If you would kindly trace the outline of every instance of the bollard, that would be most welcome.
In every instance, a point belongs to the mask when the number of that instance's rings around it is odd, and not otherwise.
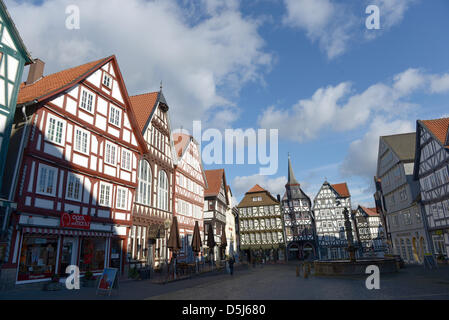
[[[303,269],[304,267],[304,278],[307,279],[309,275],[308,272],[308,268],[306,264],[305,263]]]

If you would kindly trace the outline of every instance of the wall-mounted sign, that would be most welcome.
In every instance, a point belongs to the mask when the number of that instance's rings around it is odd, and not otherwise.
[[[61,217],[61,222],[60,220],[61,227],[66,228],[71,228],[78,229],[89,230],[90,228],[91,217],[87,215],[71,214],[67,213],[63,213]]]

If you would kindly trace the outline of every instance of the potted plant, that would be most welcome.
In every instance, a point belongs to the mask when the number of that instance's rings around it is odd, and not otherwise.
[[[59,284],[60,278],[60,276],[58,275],[53,275],[51,281],[47,283],[45,283],[43,289],[46,291],[58,291],[62,289],[62,287],[60,283]]]
[[[89,269],[85,274],[83,280],[83,286],[86,287],[95,287],[96,283],[96,279],[93,274]]]
[[[440,264],[447,264],[447,260],[445,256],[444,255],[440,253],[440,254],[437,255],[436,260],[437,258],[437,263]]]

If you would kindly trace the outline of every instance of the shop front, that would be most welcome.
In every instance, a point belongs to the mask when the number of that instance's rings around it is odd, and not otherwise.
[[[81,274],[89,271],[93,273],[100,273],[112,263],[112,243],[111,239],[112,233],[89,231],[26,227],[22,229],[22,237],[18,265],[17,284],[51,280],[55,275],[63,278],[67,276],[65,272],[68,265],[77,265],[80,269]]]

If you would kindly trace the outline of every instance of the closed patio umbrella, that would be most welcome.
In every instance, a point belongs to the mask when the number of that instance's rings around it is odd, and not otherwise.
[[[192,245],[191,243],[192,249],[192,250],[195,254],[196,271],[198,274],[198,260],[197,258],[198,254],[201,250],[202,244],[199,227],[198,221],[196,221],[195,224],[192,240]]]
[[[222,225],[222,229],[221,242],[221,249],[224,256],[225,250],[225,249],[227,246],[227,240],[226,236],[225,227],[226,226]]]
[[[177,253],[181,248],[181,242],[179,234],[179,231],[177,219],[176,215],[173,219],[172,224],[170,230],[170,234],[167,246],[172,252],[175,259],[174,262],[174,268],[175,274],[174,272],[174,277],[176,280],[176,257]]]
[[[215,242],[212,225],[210,223],[208,226],[208,230],[207,245],[210,250],[211,250],[212,256],[213,258],[213,251],[216,244]]]

